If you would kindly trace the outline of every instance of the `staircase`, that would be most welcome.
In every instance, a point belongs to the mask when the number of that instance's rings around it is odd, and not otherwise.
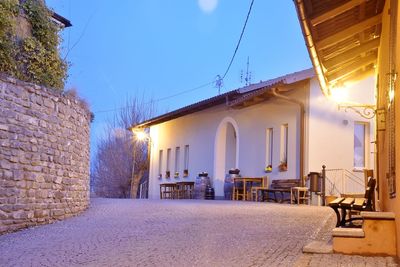
[[[361,193],[365,192],[365,183],[364,176],[362,172],[358,173],[344,169],[326,169],[326,180],[325,189],[326,195],[334,195],[339,196],[342,194],[354,194]]]
[[[383,255],[396,256],[396,239],[395,214],[391,212],[360,212],[363,219],[363,223],[362,228],[333,228],[333,251],[337,253],[365,255]]]

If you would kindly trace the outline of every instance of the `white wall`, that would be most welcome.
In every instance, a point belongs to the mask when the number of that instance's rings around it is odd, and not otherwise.
[[[274,128],[273,157],[273,172],[268,174],[272,179],[293,178],[299,178],[299,164],[297,158],[299,151],[299,106],[282,100],[274,99],[263,103],[239,110],[229,109],[224,105],[222,105],[182,117],[151,127],[150,131],[152,139],[149,198],[159,198],[159,184],[167,182],[187,181],[194,181],[199,172],[206,171],[213,180],[217,196],[223,197],[223,183],[224,177],[214,177],[215,140],[218,126],[225,118],[230,117],[235,121],[238,127],[237,137],[239,146],[237,150],[238,156],[238,167],[241,171],[241,176],[263,176],[266,165],[266,128]],[[183,153],[185,145],[190,145],[189,177],[183,179],[182,175],[178,178],[165,178],[166,151],[169,147],[174,151],[176,146],[180,146]],[[280,162],[280,126],[285,123],[289,124],[289,138],[288,171],[280,173],[277,168]],[[162,178],[158,179],[158,157],[160,148],[164,150]],[[303,99],[308,92],[306,88],[301,88],[291,95],[298,99]],[[173,167],[175,153],[172,153],[172,165]],[[181,154],[181,165],[183,169],[183,154]],[[184,170],[180,170],[181,175]]]
[[[337,103],[323,95],[316,79],[311,79],[310,97],[309,102],[311,103],[308,110],[307,135],[307,148],[306,173],[312,171],[321,172],[322,165],[326,165],[328,169],[345,169],[350,171],[350,173],[361,178],[364,174],[353,170],[353,163],[354,122],[368,122],[370,126],[369,131],[369,141],[367,168],[374,169],[374,144],[370,142],[375,141],[374,130],[374,120],[365,119],[351,110],[346,111],[338,109]],[[353,85],[351,88],[347,88],[349,93],[348,101],[366,104],[374,104],[374,80],[372,77]],[[348,188],[348,191],[354,191],[358,188]],[[362,187],[356,191],[365,191]]]

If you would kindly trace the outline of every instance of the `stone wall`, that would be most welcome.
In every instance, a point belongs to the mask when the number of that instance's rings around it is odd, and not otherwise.
[[[4,75],[0,73],[0,233],[11,231],[39,224],[48,223],[75,215],[86,209],[89,204],[89,143],[90,113],[84,102],[80,101],[72,94],[66,94],[28,83],[22,82]]]

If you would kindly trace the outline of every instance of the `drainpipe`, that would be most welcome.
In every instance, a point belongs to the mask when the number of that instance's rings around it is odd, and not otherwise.
[[[305,105],[301,101],[294,99],[291,98],[285,95],[283,95],[279,93],[277,88],[272,88],[271,93],[276,97],[283,100],[293,103],[298,104],[300,107],[300,177],[301,181],[303,181],[304,171],[304,154],[305,124]]]

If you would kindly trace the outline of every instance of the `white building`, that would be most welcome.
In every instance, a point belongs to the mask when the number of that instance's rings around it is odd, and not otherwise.
[[[216,197],[223,198],[224,177],[230,168],[239,168],[242,176],[258,177],[268,175],[271,179],[300,178],[312,171],[321,172],[321,165],[326,165],[331,179],[336,179],[335,185],[339,191],[364,191],[363,186],[348,182],[342,185],[341,178],[362,179],[363,168],[374,168],[373,147],[373,120],[363,118],[354,112],[346,112],[343,108],[339,110],[335,101],[322,95],[318,82],[314,75],[313,68],[234,90],[159,116],[135,126],[135,128],[150,128],[151,145],[149,183],[149,198],[159,198],[159,184],[169,182],[194,181],[199,172],[208,172],[213,181]],[[374,83],[371,77],[353,86],[352,95],[348,96],[348,101],[354,103],[374,103]],[[282,171],[277,167],[283,162],[287,162],[287,171]],[[265,168],[272,164],[272,172],[265,174]],[[168,170],[171,177],[165,177]],[[186,177],[185,170],[189,173]]]

